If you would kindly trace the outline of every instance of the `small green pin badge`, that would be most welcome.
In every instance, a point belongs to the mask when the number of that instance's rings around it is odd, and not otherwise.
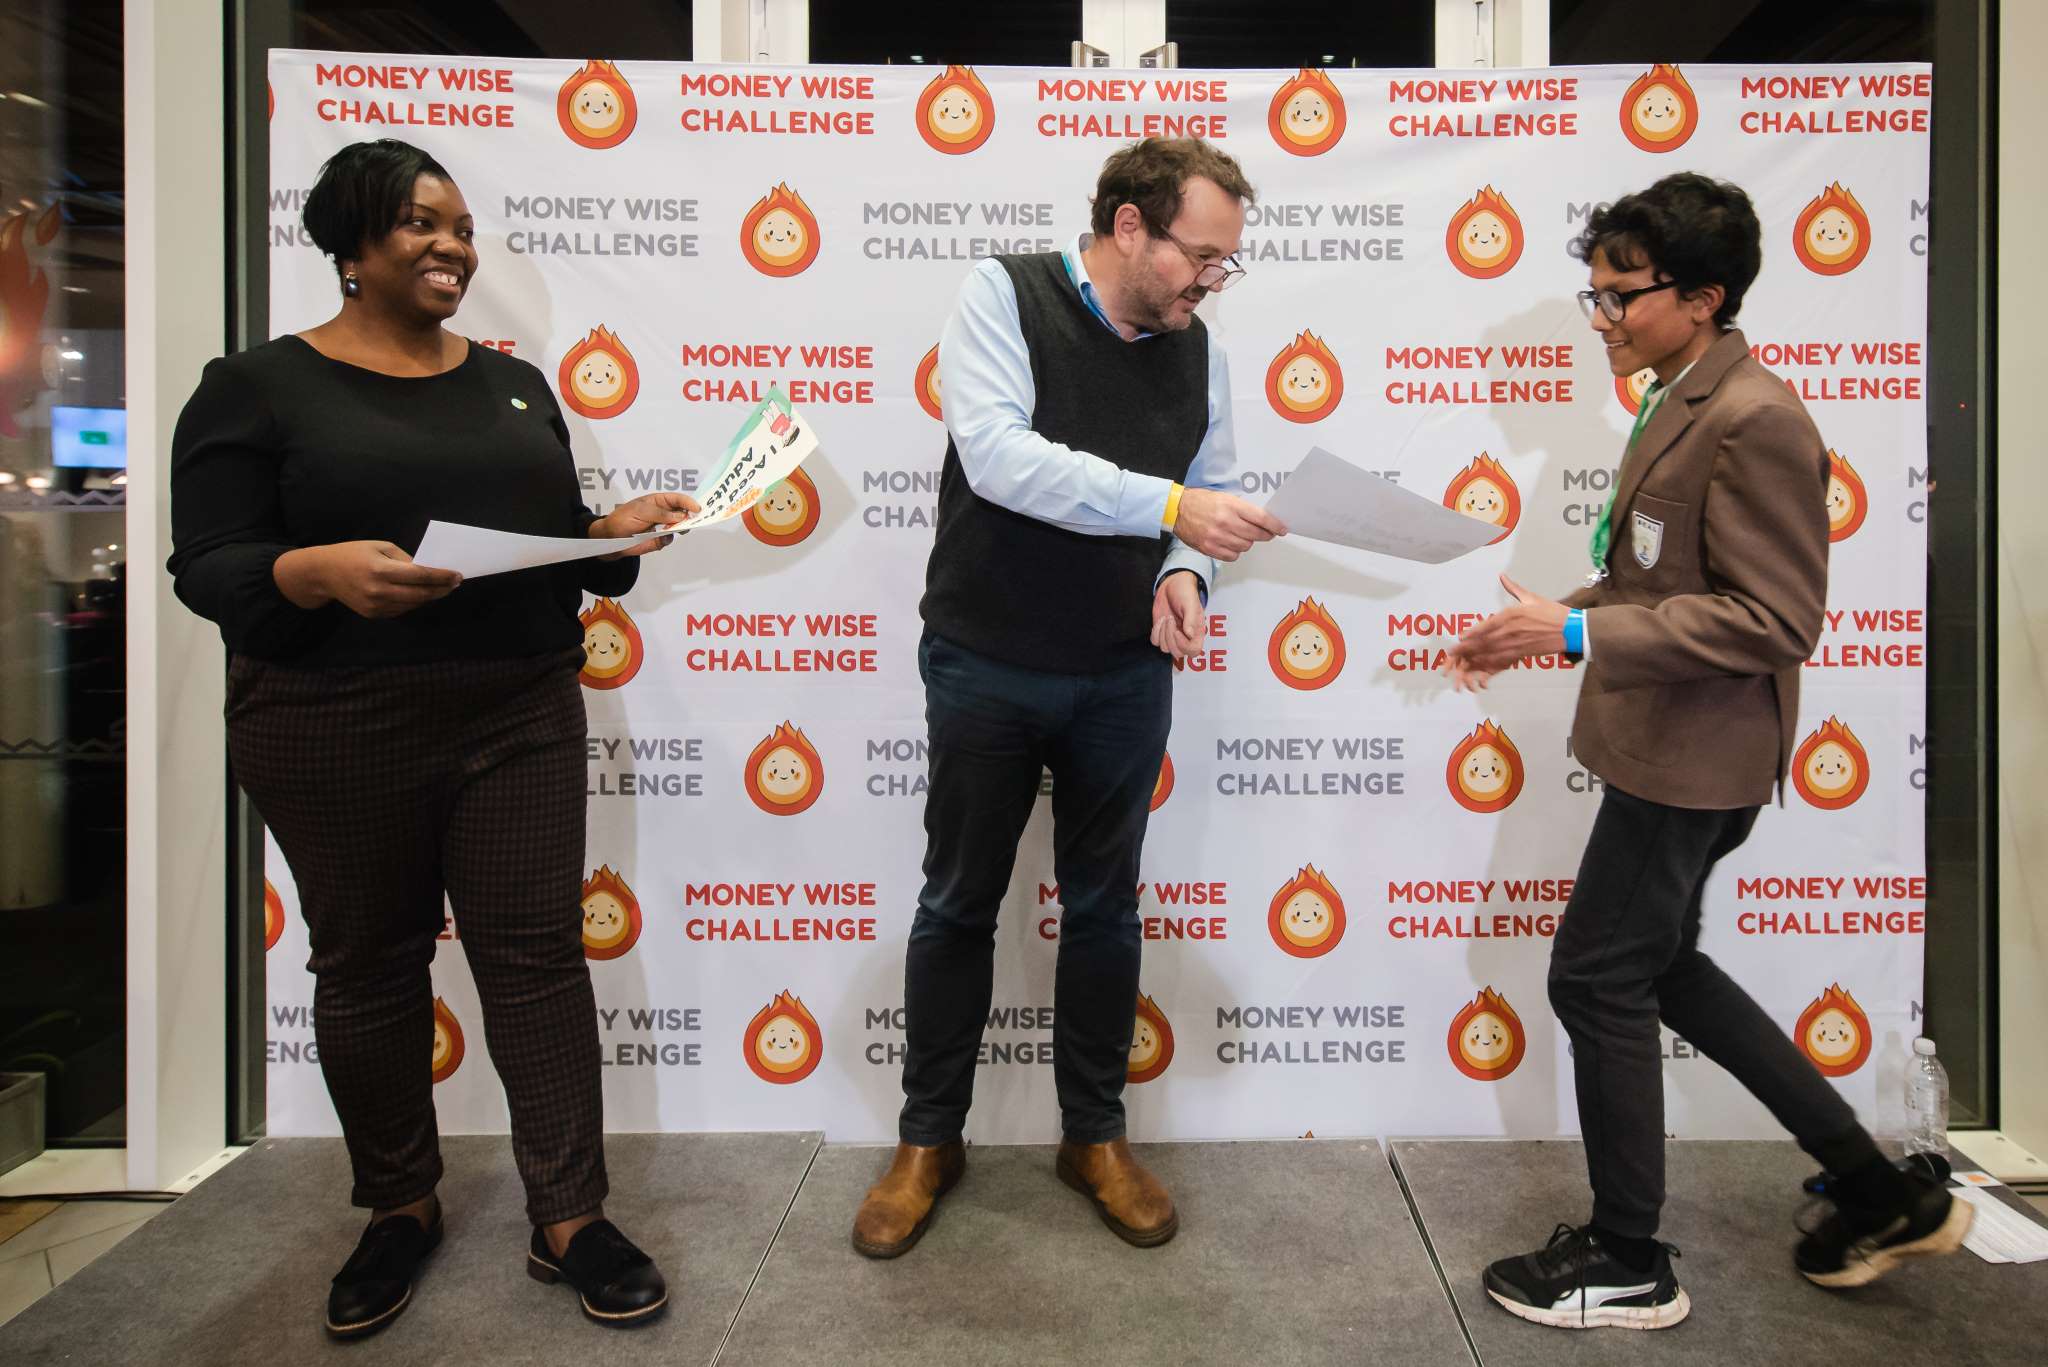
[[[514,396],[510,401],[512,406],[516,409],[523,411],[528,408],[527,403],[523,400]]]

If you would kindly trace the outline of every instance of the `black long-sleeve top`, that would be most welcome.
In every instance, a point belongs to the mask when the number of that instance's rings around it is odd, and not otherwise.
[[[578,615],[583,591],[617,597],[636,582],[638,560],[585,560],[479,578],[436,601],[396,617],[366,620],[338,602],[309,611],[286,600],[271,575],[276,558],[295,548],[375,538],[415,551],[431,519],[547,536],[583,536],[596,515],[584,506],[564,420],[546,376],[527,362],[472,343],[465,361],[441,375],[397,378],[328,358],[294,335],[210,362],[176,426],[171,463],[173,553],[167,563],[181,601],[218,625],[231,652],[312,668],[521,657],[576,647],[583,637]]]

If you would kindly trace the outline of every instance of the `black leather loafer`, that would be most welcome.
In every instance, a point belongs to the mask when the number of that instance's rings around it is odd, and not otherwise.
[[[601,1323],[624,1327],[650,1320],[665,1308],[668,1299],[664,1280],[650,1259],[608,1220],[600,1219],[578,1230],[559,1259],[553,1256],[542,1231],[535,1227],[527,1260],[528,1275],[544,1283],[566,1282],[578,1292],[584,1314]]]
[[[407,1307],[422,1262],[440,1243],[443,1231],[440,1206],[437,1200],[430,1224],[424,1227],[414,1216],[395,1216],[369,1224],[352,1255],[332,1281],[325,1327],[330,1335],[341,1340],[362,1337],[385,1327]]]

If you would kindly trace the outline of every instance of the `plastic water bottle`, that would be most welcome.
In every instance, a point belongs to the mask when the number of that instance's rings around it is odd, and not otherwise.
[[[1921,1037],[1913,1040],[1914,1057],[1909,1064],[1905,1086],[1907,1121],[1904,1148],[1908,1156],[1924,1153],[1946,1157],[1947,1151],[1949,1084],[1947,1074],[1936,1056],[1936,1045],[1931,1039]]]

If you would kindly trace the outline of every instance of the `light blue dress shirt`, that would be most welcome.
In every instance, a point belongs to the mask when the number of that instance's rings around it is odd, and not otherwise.
[[[972,269],[939,342],[939,371],[943,413],[967,482],[975,494],[1005,508],[1081,534],[1156,536],[1161,529],[1172,481],[1125,470],[1105,458],[1051,441],[1032,429],[1035,384],[1012,281],[999,262],[986,258]],[[1212,333],[1208,341],[1208,428],[1181,484],[1225,492],[1235,461],[1227,359]],[[1158,579],[1182,569],[1196,573],[1206,595],[1215,578],[1215,561],[1174,538]],[[1102,324],[1115,333],[1081,259],[1090,235],[1082,232],[1063,254],[1070,277]],[[1150,334],[1141,333],[1130,345],[1141,345]]]

